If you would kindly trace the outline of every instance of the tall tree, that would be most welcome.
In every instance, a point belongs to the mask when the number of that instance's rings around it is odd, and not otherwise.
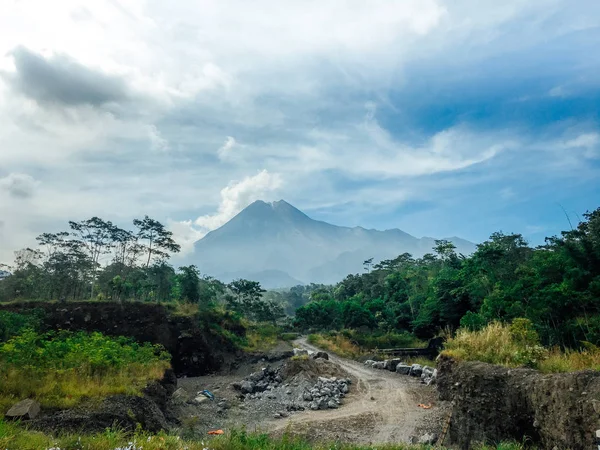
[[[171,253],[178,253],[181,247],[172,239],[173,233],[168,230],[159,222],[146,216],[142,219],[134,219],[133,224],[138,228],[137,235],[138,240],[145,242],[145,250],[147,253],[146,268],[148,268],[153,257],[157,257],[160,259],[168,259]]]

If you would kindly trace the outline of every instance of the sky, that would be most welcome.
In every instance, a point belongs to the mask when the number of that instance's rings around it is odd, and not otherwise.
[[[0,262],[11,262],[14,250],[34,245],[37,234],[66,229],[68,221],[98,216],[125,227],[146,214],[168,225],[186,254],[193,250],[193,242],[225,222],[254,200],[286,200],[314,218],[340,225],[382,229],[399,228],[416,236],[460,237],[481,243],[494,231],[521,232],[534,246],[576,223],[584,212],[600,207],[600,5],[597,0],[261,0],[250,2],[239,0],[102,0],[88,1],[0,0]]]

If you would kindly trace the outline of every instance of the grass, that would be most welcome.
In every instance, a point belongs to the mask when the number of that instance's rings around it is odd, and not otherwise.
[[[126,338],[110,338],[98,333],[71,333],[67,332],[40,334],[29,329],[0,346],[0,414],[4,413],[12,404],[26,398],[34,398],[45,408],[65,408],[74,406],[84,400],[97,400],[110,395],[121,394],[139,395],[144,387],[151,381],[160,379],[169,365],[170,356],[162,348],[148,344],[140,345]]]
[[[311,344],[346,358],[355,359],[364,354],[363,350],[355,344],[347,337],[341,334],[334,333],[330,334],[310,334],[306,340]]]
[[[229,432],[222,436],[195,441],[182,439],[177,436],[161,433],[153,435],[139,431],[132,436],[121,432],[108,430],[102,433],[87,435],[70,434],[59,436],[51,436],[39,432],[29,431],[16,424],[0,421],[0,448],[10,450],[38,450],[42,449],[67,450],[168,450],[327,450],[361,450],[374,449],[375,447],[338,443],[325,443],[319,444],[311,443],[285,434],[282,438],[274,439],[265,434],[255,433],[248,433],[243,430],[236,430]],[[379,445],[375,448],[382,450],[394,450],[425,449],[430,447],[402,444],[393,445]],[[495,448],[499,450],[521,450],[524,446],[514,443],[504,443]],[[481,447],[481,449],[490,449],[493,447]]]
[[[590,369],[600,371],[600,348],[592,345],[588,344],[586,349],[579,351],[568,350],[562,351],[558,348],[554,348],[549,351],[547,358],[541,361],[538,365],[538,369],[545,373],[561,373],[586,370]]]
[[[542,347],[539,343],[539,339],[530,322],[525,319],[515,319],[511,325],[494,322],[479,331],[458,330],[455,336],[447,340],[443,354],[458,360],[469,361],[479,361],[511,367],[520,367],[525,366],[537,369],[545,373],[561,373],[585,370],[600,370],[600,348],[585,342],[585,348],[579,351],[554,348],[549,350]]]
[[[540,361],[546,357],[546,350],[540,346],[537,334],[533,335],[526,339],[521,337],[513,325],[508,325],[497,322],[493,322],[479,331],[471,331],[464,329],[459,329],[454,337],[450,337],[446,342],[443,354],[458,360],[469,361],[478,361],[510,367],[518,367],[525,366],[536,367]]]

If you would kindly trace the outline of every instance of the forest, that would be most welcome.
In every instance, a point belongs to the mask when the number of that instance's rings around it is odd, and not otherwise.
[[[422,338],[427,338],[446,330],[452,331],[460,327],[475,331],[494,321],[509,322],[516,318],[526,318],[532,322],[545,346],[578,347],[583,341],[600,345],[600,208],[584,214],[584,219],[576,228],[562,232],[561,236],[546,238],[544,245],[532,248],[520,234],[494,233],[469,256],[456,254],[453,244],[443,240],[437,241],[433,252],[417,259],[408,254],[372,265],[372,261],[365,261],[365,273],[348,276],[335,286],[318,290],[311,294],[312,301],[296,311],[295,323],[299,328],[325,330],[357,329],[387,331],[407,330]]]
[[[493,321],[510,322],[516,318],[530,319],[545,346],[578,347],[583,342],[600,344],[600,208],[586,214],[580,224],[558,236],[546,238],[544,245],[532,248],[520,234],[493,233],[472,255],[457,254],[453,244],[439,239],[431,253],[417,259],[406,253],[393,259],[376,262],[366,260],[364,273],[349,275],[335,286],[311,285],[267,292],[256,281],[236,280],[228,284],[201,274],[195,266],[184,266],[176,269],[168,263],[170,256],[180,250],[171,233],[159,222],[148,217],[133,220],[133,231],[122,229],[97,217],[80,222],[69,222],[69,230],[58,233],[45,233],[38,237],[38,248],[18,251],[10,276],[0,282],[0,301],[27,300],[98,300],[164,302],[175,301],[210,307],[221,305],[255,322],[269,322],[302,331],[356,330],[364,334],[411,333],[422,339],[461,328],[478,331]]]

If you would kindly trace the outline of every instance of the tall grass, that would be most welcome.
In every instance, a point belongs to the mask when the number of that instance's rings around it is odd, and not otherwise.
[[[310,334],[306,340],[311,344],[346,358],[357,358],[363,354],[364,352],[347,337],[341,334],[334,333],[332,334]]]
[[[472,361],[478,361],[502,365],[509,367],[530,366],[535,367],[546,355],[546,350],[540,346],[536,335],[532,335],[527,339],[521,339],[517,327],[494,322],[479,331],[471,331],[464,329],[459,329],[454,337],[449,338],[445,344],[444,354],[459,360]]]
[[[465,329],[460,329],[455,336],[448,339],[445,345],[444,354],[459,360],[472,361],[479,361],[511,367],[526,366],[537,369],[545,373],[570,372],[590,369],[595,370],[600,370],[600,348],[588,343],[584,343],[585,349],[577,351],[566,349],[554,348],[549,350],[540,346],[539,339],[530,322],[525,319],[515,319],[511,325],[495,322],[488,325],[479,331],[469,331]]]
[[[191,441],[179,438],[178,436],[161,433],[154,435],[142,432],[138,432],[133,435],[127,435],[121,432],[108,430],[102,433],[88,435],[68,434],[54,437],[38,432],[28,431],[15,424],[0,421],[0,448],[10,450],[38,450],[42,449],[81,450],[114,450],[118,449],[143,450],[278,450],[367,450],[375,449],[386,450],[424,449],[429,447],[404,444],[380,445],[374,447],[340,443],[310,443],[302,439],[286,435],[281,438],[274,439],[265,434],[247,432],[234,430],[222,436]],[[498,446],[497,450],[521,450],[524,446],[514,443],[503,443]],[[481,447],[480,450],[492,449],[494,447]]]

